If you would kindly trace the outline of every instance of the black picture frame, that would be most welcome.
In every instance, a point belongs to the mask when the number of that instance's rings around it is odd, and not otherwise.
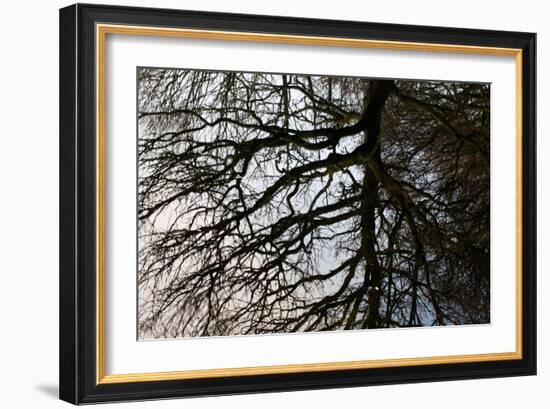
[[[528,375],[536,375],[536,148],[535,144],[536,116],[536,35],[532,33],[447,28],[220,13],[79,4],[60,9],[60,332],[60,399],[76,404],[212,395],[269,392],[496,377]],[[520,49],[522,54],[522,244],[522,266],[521,323],[522,348],[520,359],[324,371],[270,374],[136,382],[98,383],[96,268],[97,221],[96,160],[96,23],[276,34],[286,35],[377,40],[383,41],[490,47]]]

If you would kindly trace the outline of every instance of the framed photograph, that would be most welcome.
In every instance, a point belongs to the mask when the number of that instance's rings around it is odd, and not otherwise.
[[[527,33],[75,4],[60,12],[60,398],[74,404],[238,393],[282,391],[536,374],[535,34]]]

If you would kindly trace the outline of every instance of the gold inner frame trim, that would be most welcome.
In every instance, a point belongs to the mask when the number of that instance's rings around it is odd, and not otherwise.
[[[521,49],[443,44],[310,36],[301,36],[244,32],[205,30],[107,24],[96,24],[96,31],[96,221],[96,384],[103,384],[176,380],[293,373],[429,365],[512,360],[522,359],[522,53]],[[105,374],[105,167],[105,44],[107,34],[146,36],[233,41],[260,42],[301,45],[311,45],[379,49],[406,51],[458,53],[515,57],[516,75],[516,275],[516,346],[513,352],[387,359],[265,366],[123,374]]]

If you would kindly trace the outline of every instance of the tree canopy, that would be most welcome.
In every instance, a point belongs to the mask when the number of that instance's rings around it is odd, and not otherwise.
[[[392,80],[349,77],[138,68],[138,233],[139,237],[138,294],[139,335],[144,338],[227,335],[483,323],[489,322],[490,158],[490,84],[443,81]]]

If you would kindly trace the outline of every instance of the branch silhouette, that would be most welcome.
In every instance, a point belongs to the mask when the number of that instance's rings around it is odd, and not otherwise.
[[[146,338],[209,336],[478,323],[489,322],[489,85],[452,82],[389,80],[285,74],[269,74],[144,68],[138,69],[138,105],[139,335]]]

